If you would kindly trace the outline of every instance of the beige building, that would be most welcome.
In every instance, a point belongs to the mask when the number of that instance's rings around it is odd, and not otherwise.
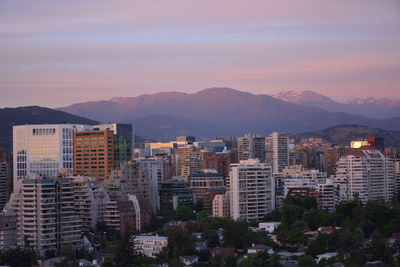
[[[230,216],[230,199],[229,192],[224,193],[226,194],[216,194],[212,202],[212,208],[213,206],[212,212],[212,216],[214,217],[229,218]]]
[[[241,160],[255,159],[256,158],[260,160],[264,160],[265,158],[265,137],[262,137],[258,135],[250,134],[246,134],[245,136],[237,138],[238,159]]]
[[[197,147],[193,145],[185,145],[187,146],[178,147],[175,156],[175,160],[177,176],[179,176],[188,181],[190,176],[194,173],[201,171],[203,166],[201,148]]]
[[[266,138],[266,146],[267,156],[266,156],[268,164],[272,166],[273,170],[273,173],[280,173],[285,168],[289,166],[289,142],[288,137],[286,134],[275,132],[273,132],[270,136]]]
[[[74,203],[74,196],[73,187],[69,179],[61,178],[38,178],[32,179],[28,178],[23,180],[16,195],[17,199],[17,222],[18,228],[17,241],[19,246],[24,247],[31,247],[38,251],[42,256],[48,251],[60,252],[64,246],[80,247],[81,243],[81,234],[82,230],[80,216],[75,212]]]

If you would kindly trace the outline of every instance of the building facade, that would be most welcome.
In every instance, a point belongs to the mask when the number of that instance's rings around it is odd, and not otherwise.
[[[17,217],[18,232],[17,237],[18,246],[26,248],[29,247],[39,251],[41,255],[52,251],[59,254],[64,246],[69,246],[76,248],[81,245],[81,234],[82,230],[80,216],[75,212],[73,187],[69,179],[61,178],[36,178],[32,179],[28,178],[23,180],[18,196]]]
[[[14,184],[16,184],[16,180],[25,178],[28,174],[35,173],[49,177],[56,176],[61,172],[72,173],[74,168],[73,163],[73,137],[75,132],[77,132],[91,129],[92,126],[73,124],[43,124],[39,125],[27,125],[13,126],[13,160]]]
[[[274,132],[267,138],[266,137],[267,162],[272,165],[273,169],[273,173],[277,173],[282,172],[283,169],[289,166],[289,150],[288,137],[286,134]]]
[[[339,184],[340,188],[340,195],[341,201],[346,201],[352,199],[357,195],[364,205],[369,201],[377,201],[385,203],[391,203],[394,201],[395,179],[395,170],[394,159],[385,156],[379,151],[372,148],[360,148],[362,149],[353,150],[348,152],[339,159],[336,173],[335,182]]]
[[[237,164],[231,164],[230,179],[230,193],[231,217],[236,220],[259,221],[263,219],[265,215],[274,209],[275,205],[275,186],[271,166],[269,166],[265,163],[260,163],[258,159],[251,159],[253,160],[241,161]]]
[[[260,136],[258,135],[250,134],[246,134],[245,136],[237,138],[237,143],[238,159],[239,161],[243,160],[256,159],[262,160],[261,161],[265,159],[265,137]]]

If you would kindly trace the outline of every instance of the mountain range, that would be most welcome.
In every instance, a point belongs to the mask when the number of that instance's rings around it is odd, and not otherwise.
[[[96,123],[96,121],[70,114],[60,111],[42,107],[36,106],[27,106],[29,107],[10,108],[6,108],[0,109],[0,146],[8,149],[12,148],[12,125],[35,124],[50,124],[65,123],[88,124],[92,124]]]
[[[167,92],[143,95],[136,97],[120,97],[102,101],[96,101],[74,104],[70,106],[59,108],[59,110],[98,121],[107,122],[115,121],[135,124],[135,134],[149,138],[161,140],[168,140],[180,135],[194,135],[199,139],[203,139],[218,136],[239,136],[249,132],[265,135],[273,131],[279,131],[293,134],[321,129],[338,125],[349,124],[354,124],[390,130],[400,130],[400,117],[396,117],[381,119],[366,116],[358,109],[358,113],[349,107],[370,104],[349,104],[336,102],[329,98],[309,91],[296,94],[283,93],[272,96],[264,94],[257,95],[228,88],[208,88],[195,93]],[[373,104],[379,110],[383,110],[383,108]],[[393,110],[399,107],[394,105]]]
[[[381,119],[386,118],[396,117],[400,116],[400,100],[391,100],[387,98],[375,98],[369,97],[352,99],[341,102],[336,101],[326,96],[310,91],[303,91],[299,92],[291,91],[284,91],[277,94],[271,95],[275,98],[291,103],[308,106],[318,107],[333,112],[344,112],[350,114],[358,115]]]

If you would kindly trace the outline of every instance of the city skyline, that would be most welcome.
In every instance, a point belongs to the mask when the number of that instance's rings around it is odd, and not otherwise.
[[[376,97],[399,98],[398,90],[400,66],[400,54],[398,50],[400,43],[400,5],[394,1],[336,1],[328,4],[309,1],[281,1],[277,3],[265,1],[242,2],[238,1],[220,1],[216,4],[210,1],[171,2],[153,1],[140,2],[70,1],[66,4],[42,0],[33,5],[27,1],[3,1],[0,5],[0,55],[3,60],[0,69],[0,91],[3,95],[0,106],[23,106],[36,104],[51,107],[57,107],[79,102],[109,99],[118,96],[137,96],[142,94],[169,91],[182,91],[188,93],[211,87],[229,87],[257,94],[272,94],[282,91],[292,90],[296,91],[311,90],[339,100],[362,95]]]

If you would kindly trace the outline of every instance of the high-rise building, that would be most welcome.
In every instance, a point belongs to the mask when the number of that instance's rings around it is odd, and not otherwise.
[[[222,175],[225,180],[229,175],[230,165],[230,157],[229,153],[222,153],[204,152],[203,155],[203,169],[211,169],[215,170],[220,174]]]
[[[325,183],[321,183],[317,184],[318,201],[318,208],[322,210],[326,210],[331,212],[335,211],[336,207],[339,203],[340,197],[339,192],[340,194],[340,189],[339,185],[335,183],[333,179],[326,179]]]
[[[161,182],[159,191],[160,201],[160,211],[172,210],[176,210],[184,206],[190,206],[194,204],[194,198],[192,190],[189,186],[188,183],[181,179],[173,179],[166,182]]]
[[[323,160],[324,170],[327,172],[328,176],[337,174],[336,173],[336,167],[337,163],[341,156],[343,156],[346,151],[346,148],[342,146],[329,146],[331,147],[327,147],[323,148]]]
[[[245,134],[245,136],[243,137],[238,137],[237,140],[238,161],[244,160],[253,159],[265,160],[265,137],[262,137],[258,135],[250,134]]]
[[[6,150],[2,148],[0,148],[0,210],[2,210],[4,206],[7,202],[11,191],[12,183],[12,168],[11,170],[12,162],[12,157],[10,153]]]
[[[103,222],[104,218],[104,214],[106,205],[110,200],[108,194],[104,188],[101,184],[97,179],[91,177],[79,176],[69,176],[68,179],[70,179],[73,186],[75,212],[79,214],[82,224],[83,230],[89,230],[96,229],[97,224]]]
[[[201,171],[203,166],[201,148],[197,147],[193,145],[182,146],[177,148],[177,152],[175,155],[176,175],[188,180],[191,174]]]
[[[127,233],[125,232],[140,231],[143,225],[142,216],[142,208],[139,201],[135,195],[128,195],[127,200],[118,202],[114,201],[108,202],[106,206],[104,218],[105,225],[117,231],[120,231],[121,235]]]
[[[213,206],[212,215],[214,217],[229,218],[230,216],[230,199],[229,192],[227,192],[223,194],[216,194],[212,202],[212,208]]]
[[[262,220],[267,213],[274,209],[275,205],[275,189],[274,180],[271,167],[264,163],[260,163],[258,159],[252,159],[245,161],[241,161],[237,164],[231,164],[230,179],[230,193],[231,217],[236,220],[257,221]]]
[[[94,130],[78,132],[74,132],[74,173],[94,177],[101,179],[106,179],[107,177],[116,166],[116,157],[115,136],[113,130],[105,129],[107,130]]]
[[[134,137],[132,124],[111,123],[109,124],[102,124],[93,126],[93,130],[98,130],[102,131],[107,130],[113,131],[114,135],[114,154],[115,164],[117,167],[128,162],[128,161],[132,159],[132,153],[134,146]]]
[[[272,165],[273,173],[277,173],[282,172],[283,169],[289,166],[289,156],[288,141],[288,137],[286,134],[275,132],[273,132],[270,136],[266,138],[267,162]]]
[[[109,195],[112,201],[125,201],[128,194],[135,195],[139,201],[143,200],[148,201],[151,205],[153,214],[159,209],[158,186],[161,173],[160,166],[156,161],[152,162],[148,161],[131,161],[112,171],[108,179],[104,180],[103,184]]]
[[[378,201],[386,203],[391,203],[394,199],[394,192],[395,170],[394,161],[392,158],[386,157],[379,151],[372,148],[360,148],[362,149],[353,150],[348,152],[339,159],[336,174],[336,181],[340,186],[340,196],[342,201],[352,199],[357,195],[360,200],[365,204],[369,201]]]
[[[42,178],[38,177],[32,178],[28,177],[22,181],[21,185],[17,194],[17,207],[18,245],[22,247],[30,247],[39,251],[41,255],[52,251],[59,254],[64,246],[72,246],[72,248],[78,248],[81,244],[81,222],[79,216],[75,211],[74,204],[74,194],[72,185],[69,179],[63,178]]]
[[[212,203],[213,199],[216,194],[223,194],[226,190],[223,176],[215,171],[213,170],[208,172],[206,171],[196,173],[190,176],[190,186],[196,198],[196,201],[201,201],[203,206],[203,210],[209,214],[212,214]]]
[[[16,184],[16,180],[24,178],[31,173],[35,173],[49,177],[55,176],[61,172],[72,173],[73,171],[73,133],[91,129],[92,126],[72,124],[42,124],[40,125],[27,125],[13,126],[13,160],[14,184]]]
[[[4,211],[0,213],[0,250],[6,250],[10,248],[15,248],[17,245],[17,216],[14,212]]]

